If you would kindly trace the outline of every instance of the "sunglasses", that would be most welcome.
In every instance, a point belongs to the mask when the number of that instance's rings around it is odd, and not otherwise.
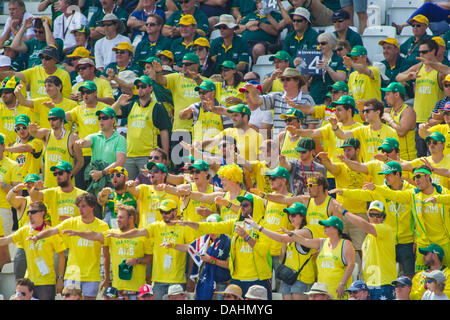
[[[159,210],[162,215],[169,214],[171,213],[170,209],[169,211]]]
[[[136,88],[139,89],[144,89],[148,88],[148,85],[142,84],[138,85],[136,85]]]
[[[376,109],[367,109],[363,110],[364,115],[365,114],[371,112],[369,111],[373,111]]]
[[[293,22],[296,23],[302,23],[306,21],[305,19],[293,19]]]
[[[308,188],[312,188],[314,186],[318,186],[318,184],[307,184],[307,185]]]
[[[184,62],[183,61],[182,66],[187,66],[188,67],[193,65],[196,63],[190,62]]]
[[[152,27],[158,25],[155,23],[146,23],[147,28],[148,27]]]
[[[63,175],[65,171],[57,171],[53,172],[53,174],[55,177],[58,176],[62,176]]]
[[[42,30],[38,30],[34,29],[34,33],[37,34],[43,34],[46,33]]]
[[[278,177],[269,177],[269,180],[272,181],[276,180]]]
[[[14,92],[14,90],[10,89],[3,89],[2,91],[1,89],[1,94],[13,94]]]
[[[19,126],[21,127],[17,127],[13,130],[16,132],[20,131],[21,130],[25,130],[28,128],[25,126]]]
[[[432,145],[430,144],[437,145],[439,142],[433,139],[429,139],[426,143],[428,144],[426,145]]]
[[[258,79],[254,78],[246,78],[248,79],[243,79],[244,82],[253,81],[258,81]]]
[[[416,174],[418,175],[414,175],[413,178],[414,180],[422,178],[422,177],[426,175],[420,174]]]
[[[384,153],[389,153],[393,152],[394,148],[392,149],[388,150],[384,150],[383,148]]]
[[[228,27],[224,25],[220,25],[220,26],[215,27],[220,30],[224,30],[229,28]]]
[[[159,160],[160,158],[160,156],[149,156],[149,160],[155,159],[153,160]]]
[[[221,70],[221,72],[226,72],[232,70],[231,68],[226,67],[222,67]]]
[[[194,47],[193,50],[194,52],[201,51],[204,49],[206,49],[206,47]]]
[[[423,26],[422,24],[413,24],[412,27],[415,28],[419,28]]]
[[[280,78],[280,81],[283,82],[289,82],[295,79],[291,77],[286,77],[284,78]]]
[[[369,213],[369,217],[374,218],[381,218],[385,217],[385,214],[381,213]]]
[[[108,27],[116,24],[114,23],[103,23],[103,26]]]
[[[56,121],[60,119],[59,117],[49,117],[48,120],[49,122],[54,121]]]
[[[337,23],[337,22],[341,23],[345,21],[345,19],[336,19],[338,20],[333,20],[333,23]]]
[[[124,54],[128,52],[127,50],[116,50],[116,54]]]
[[[245,203],[244,203],[240,206],[244,207],[248,207],[252,205],[251,204],[247,202]]]
[[[288,118],[285,120],[288,124],[289,123],[293,121],[297,119],[294,118]]]
[[[150,170],[150,173],[154,173],[157,174],[161,172],[162,171],[158,169],[157,169]]]
[[[419,54],[426,54],[430,52],[432,50],[419,50]]]
[[[202,172],[199,170],[191,170],[191,174],[199,174]]]
[[[342,47],[338,47],[334,50],[337,52],[341,51],[345,48]]]
[[[111,179],[115,177],[119,178],[124,174],[120,173],[114,173],[110,174],[110,177]]]
[[[41,210],[28,210],[27,213],[28,215],[32,214],[31,215],[36,213],[40,211]]]
[[[46,60],[47,61],[53,59],[53,58],[49,56],[43,55],[41,58],[41,60]]]
[[[82,66],[78,67],[79,72],[81,70],[85,70],[91,67],[89,66]]]
[[[61,295],[66,298],[67,298],[71,296],[71,294],[70,293],[66,293]]]
[[[153,296],[153,295],[149,293],[144,293],[146,294],[142,294],[140,297],[144,298],[145,297],[149,297]]]
[[[445,89],[446,88],[450,87],[450,84],[444,84]]]
[[[328,42],[318,42],[318,45],[320,45],[324,46],[328,44]]]
[[[359,56],[351,56],[350,58],[354,61],[358,60],[359,58]]]
[[[82,90],[80,91],[82,95],[87,94],[91,94],[95,92],[96,91],[90,90]]]
[[[108,120],[112,118],[108,116],[107,116],[98,116],[98,119],[101,120]]]
[[[427,283],[431,283],[435,282],[435,279],[427,279]]]

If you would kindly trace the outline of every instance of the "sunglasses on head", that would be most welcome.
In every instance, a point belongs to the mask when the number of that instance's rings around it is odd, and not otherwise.
[[[56,176],[61,176],[66,172],[64,171],[57,171],[53,172],[53,174],[56,178]]]
[[[107,116],[98,116],[98,119],[101,120],[108,120],[112,118],[108,116]]]
[[[183,62],[182,65],[185,66],[189,67],[190,66],[194,65],[196,63],[190,62]]]
[[[385,214],[381,213],[369,213],[369,217],[374,218],[381,218],[385,217]]]
[[[20,131],[21,130],[25,130],[28,128],[25,126],[20,126],[18,127],[17,127],[13,130],[16,132]]]
[[[31,213],[31,215],[36,213],[40,211],[41,210],[28,210],[27,213],[28,214],[30,215]]]
[[[115,177],[119,178],[124,174],[120,173],[114,173],[110,174],[110,177],[111,179]]]

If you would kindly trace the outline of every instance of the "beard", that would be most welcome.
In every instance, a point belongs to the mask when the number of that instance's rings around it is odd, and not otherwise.
[[[69,180],[63,180],[65,181],[57,182],[57,183],[59,187],[64,188],[68,186],[69,184]]]

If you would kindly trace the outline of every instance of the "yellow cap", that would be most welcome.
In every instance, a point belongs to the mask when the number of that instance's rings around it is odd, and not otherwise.
[[[210,45],[210,44],[208,40],[204,37],[200,37],[198,38],[194,41],[193,45],[199,45],[197,46],[208,47],[209,49]]]
[[[180,19],[178,25],[197,25],[197,23],[193,15],[189,15],[183,15]]]
[[[429,21],[427,17],[423,15],[419,14],[420,15],[417,15],[410,19],[408,22],[411,23],[414,21],[425,24],[428,26],[429,25]]]
[[[443,84],[445,82],[450,82],[450,74],[447,74],[443,80]]]
[[[177,209],[177,204],[174,200],[170,199],[166,199],[162,201],[160,205],[159,210],[166,211],[171,211]]]
[[[128,173],[126,169],[124,167],[118,166],[119,167],[111,168],[109,170],[109,174],[115,173],[115,172],[124,174],[124,175],[128,177]]]
[[[400,48],[399,44],[397,40],[397,39],[390,37],[387,38],[378,42],[378,44],[382,46],[382,45],[386,43],[391,44],[397,47],[398,48]]]
[[[164,56],[172,60],[172,61],[174,60],[174,56],[172,52],[168,50],[164,50],[159,52],[156,54],[156,57]]]
[[[442,47],[446,47],[446,44],[442,37],[436,36],[431,38],[433,39],[431,40],[434,40],[438,45]]]
[[[127,42],[122,42],[117,45],[117,46],[112,49],[113,51],[122,50],[127,50],[131,52],[132,53],[134,52],[133,48],[131,44]]]
[[[66,56],[70,58],[77,57],[94,59],[93,55],[92,57],[90,51],[88,50],[84,47],[77,47],[73,52],[73,53],[68,55]]]

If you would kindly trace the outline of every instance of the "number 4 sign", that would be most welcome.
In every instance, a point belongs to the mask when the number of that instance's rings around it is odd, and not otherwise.
[[[276,0],[263,0],[261,1],[262,5],[262,8],[260,14],[262,15],[266,15],[269,13],[273,11],[280,11]]]
[[[316,75],[322,73],[321,69],[317,68],[316,66],[318,62],[322,59],[322,52],[319,50],[299,50],[297,53],[297,57],[301,57],[301,62],[297,67],[301,74]]]

